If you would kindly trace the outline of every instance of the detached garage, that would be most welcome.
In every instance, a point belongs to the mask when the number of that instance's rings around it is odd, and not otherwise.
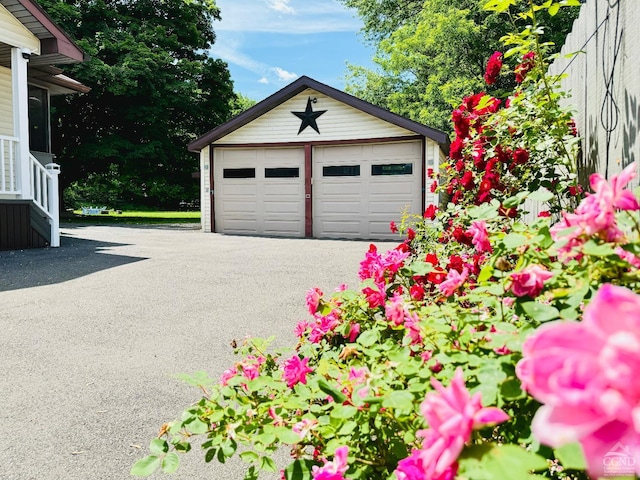
[[[307,77],[301,78],[224,124],[212,130],[190,144],[189,151],[200,152],[202,228],[207,232],[295,237],[379,239],[394,238],[388,228],[391,221],[399,222],[403,211],[421,215],[427,203],[437,203],[437,198],[430,192],[427,168],[437,170],[449,140],[444,133],[394,114]]]

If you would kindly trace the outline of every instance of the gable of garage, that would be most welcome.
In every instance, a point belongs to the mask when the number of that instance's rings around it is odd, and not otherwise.
[[[420,214],[426,202],[435,202],[437,198],[425,189],[427,168],[437,169],[449,141],[444,133],[392,113],[308,78],[302,77],[295,82],[225,124],[215,128],[189,145],[189,150],[201,152],[202,230],[225,233],[270,235],[362,238],[389,238],[388,225],[390,220],[398,221],[403,209],[414,214]],[[315,112],[317,122],[312,126],[300,121],[305,111]]]

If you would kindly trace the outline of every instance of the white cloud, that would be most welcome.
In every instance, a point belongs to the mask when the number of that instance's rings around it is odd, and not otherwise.
[[[261,84],[276,84],[283,85],[291,82],[299,77],[297,73],[290,72],[280,67],[274,67],[264,62],[256,60],[247,55],[241,51],[242,43],[242,35],[232,40],[227,34],[224,40],[219,37],[218,41],[210,51],[210,55],[215,58],[220,58],[230,64],[236,65],[255,74],[260,78],[256,81]]]
[[[289,72],[279,67],[273,67],[273,69],[272,69],[276,74],[279,80],[283,81],[284,82],[291,82],[299,77],[299,75],[295,73],[291,72]]]
[[[336,0],[217,0],[217,4],[221,11],[222,21],[214,23],[214,30],[219,31],[285,33],[289,34],[306,34],[332,32],[359,31],[361,27],[361,23],[353,13]]]
[[[295,10],[289,5],[290,0],[267,0],[267,4],[270,9],[283,13],[290,14],[294,14]]]

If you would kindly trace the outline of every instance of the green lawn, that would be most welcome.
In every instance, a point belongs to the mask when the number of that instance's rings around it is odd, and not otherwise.
[[[200,223],[200,211],[123,211],[117,214],[115,210],[110,210],[108,214],[88,215],[82,215],[82,210],[75,210],[73,214],[69,213],[61,216],[61,223],[68,223],[99,224],[151,224],[174,223]]]

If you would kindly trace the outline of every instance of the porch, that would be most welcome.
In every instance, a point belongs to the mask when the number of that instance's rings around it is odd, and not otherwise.
[[[27,161],[19,161],[19,138],[0,135],[0,250],[23,248],[35,248],[48,245],[54,247],[59,246],[58,176],[60,172],[59,166],[54,163],[43,165],[29,152]]]

